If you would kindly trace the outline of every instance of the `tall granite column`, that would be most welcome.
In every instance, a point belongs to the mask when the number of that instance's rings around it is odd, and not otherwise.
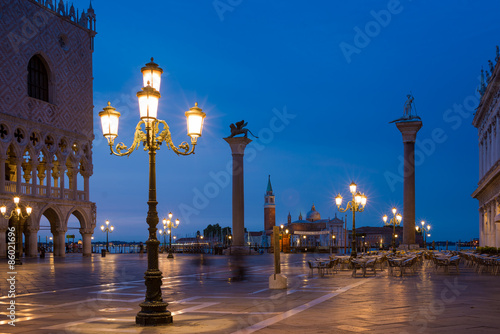
[[[232,244],[234,248],[243,247],[245,243],[244,242],[244,178],[243,163],[244,151],[246,147],[253,140],[243,137],[234,137],[230,138],[223,138],[230,146],[233,158],[232,170],[233,174],[232,179]]]
[[[402,134],[404,146],[404,182],[403,217],[403,244],[408,245],[415,244],[415,169],[414,158],[415,144],[417,133],[422,126],[422,122],[418,120],[407,120],[396,122],[396,125]]]

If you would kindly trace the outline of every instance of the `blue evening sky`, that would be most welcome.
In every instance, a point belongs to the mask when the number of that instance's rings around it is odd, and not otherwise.
[[[402,160],[403,148],[401,133],[391,121],[402,116],[406,94],[413,93],[418,114],[423,120],[416,147],[416,220],[425,220],[432,225],[432,240],[469,240],[478,236],[478,202],[470,197],[478,182],[478,154],[477,131],[471,124],[474,110],[478,103],[477,89],[481,67],[488,68],[488,59],[495,60],[495,45],[500,43],[498,16],[500,3],[493,1],[292,1],[288,0],[152,1],[147,2],[94,0],[98,34],[95,39],[94,66],[94,116],[95,138],[93,150],[94,174],[91,179],[91,200],[97,203],[96,240],[105,240],[105,236],[98,228],[107,218],[116,226],[111,240],[147,240],[148,155],[141,148],[128,158],[112,156],[102,135],[98,113],[109,100],[122,114],[117,142],[131,143],[133,131],[139,119],[136,93],[142,85],[140,69],[152,57],[164,69],[158,118],[168,121],[176,145],[187,140],[184,112],[197,101],[207,114],[204,131],[194,156],[178,156],[162,147],[157,156],[158,211],[161,219],[170,211],[182,221],[175,235],[191,235],[211,224],[231,226],[231,187],[226,170],[231,159],[230,147],[222,138],[230,134],[229,124],[245,118],[250,130],[258,136],[247,148],[245,167],[245,226],[252,231],[263,230],[263,202],[269,173],[276,198],[276,222],[286,223],[288,212],[295,221],[301,211],[304,216],[314,202],[323,219],[338,215],[333,199],[338,192],[348,199],[348,184],[353,180],[368,197],[367,209],[356,217],[356,226],[382,226],[382,218],[394,205],[403,210]],[[77,0],[75,7],[87,8],[88,0]]]

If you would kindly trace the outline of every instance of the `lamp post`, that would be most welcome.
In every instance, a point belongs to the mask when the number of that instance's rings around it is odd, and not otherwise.
[[[20,197],[18,196],[13,197],[14,207],[8,215],[7,212],[7,207],[4,205],[0,207],[0,211],[4,218],[8,220],[11,218],[14,218],[14,222],[13,231],[9,227],[8,240],[10,244],[13,240],[15,242],[16,250],[15,248],[14,263],[16,265],[22,265],[22,261],[21,261],[23,245],[22,240],[21,219],[27,219],[30,215],[33,209],[29,206],[25,207],[25,215],[20,205]],[[11,232],[15,232],[12,236]],[[10,256],[8,260],[12,260]]]
[[[400,224],[402,220],[402,215],[398,213],[397,214],[397,209],[393,206],[392,211],[394,217],[390,219],[389,223],[388,220],[388,216],[386,215],[383,216],[383,220],[386,227],[387,226],[393,225],[393,232],[392,243],[393,253],[397,252],[396,251],[396,234],[395,229],[396,225],[400,225]]]
[[[159,242],[156,237],[157,225],[159,221],[157,210],[156,189],[156,152],[162,144],[178,155],[189,155],[193,153],[198,139],[202,134],[203,122],[206,115],[197,104],[185,113],[187,120],[187,133],[191,138],[191,146],[184,141],[178,146],[174,145],[168,125],[165,121],[157,119],[157,115],[162,70],[151,58],[151,62],[141,69],[143,76],[143,88],[137,94],[140,112],[140,119],[135,129],[134,140],[130,148],[122,143],[117,144],[113,149],[115,139],[118,135],[118,122],[120,113],[109,104],[99,113],[104,137],[106,137],[112,154],[119,156],[128,156],[142,144],[149,155],[149,184],[148,211],[146,221],[149,232],[149,237],[146,243],[147,247],[148,265],[145,275],[146,294],[144,302],[140,304],[141,310],[136,317],[136,324],[144,326],[153,326],[171,323],[173,319],[170,311],[167,310],[168,303],[163,301],[161,292],[162,274],[158,267],[158,250]]]
[[[101,230],[104,232],[106,232],[106,252],[109,252],[109,248],[108,233],[110,233],[114,231],[114,226],[110,225],[108,224],[110,224],[109,220],[106,220],[105,222],[106,226],[102,225],[101,226]]]
[[[349,187],[350,191],[352,195],[352,200],[348,202],[346,207],[344,209],[340,207],[342,203],[342,196],[339,194],[336,196],[335,201],[339,211],[344,212],[351,210],[352,212],[353,227],[352,232],[352,244],[351,257],[357,257],[356,243],[355,220],[355,212],[363,212],[365,206],[367,202],[367,197],[358,191],[357,193],[357,186],[353,181]]]
[[[164,230],[160,230],[158,231],[161,237],[162,234],[163,236],[163,249],[167,248],[166,247],[166,238],[167,230],[166,232],[165,227],[164,225]]]
[[[425,224],[426,224],[425,221],[422,220],[421,223],[421,227],[417,226],[415,227],[416,231],[421,233],[423,237],[424,247],[425,248],[427,248],[426,238],[427,232],[429,232],[431,228],[432,227],[428,224],[426,227]],[[430,234],[429,235],[430,237]]]
[[[47,252],[48,252],[48,241],[49,239],[52,243],[52,239],[54,238],[46,236],[46,243],[45,247]]]
[[[167,257],[168,258],[174,258],[172,248],[172,231],[171,233],[172,228],[178,228],[180,222],[179,218],[175,220],[175,225],[172,219],[173,216],[171,212],[169,212],[168,217],[168,219],[164,218],[163,220],[164,230],[168,229],[169,239],[169,253]]]
[[[336,244],[335,246],[336,236],[334,235],[333,234],[331,240],[332,244],[331,253],[333,252],[333,248],[335,248]]]

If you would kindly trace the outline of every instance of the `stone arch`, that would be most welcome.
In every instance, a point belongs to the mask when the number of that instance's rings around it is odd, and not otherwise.
[[[66,229],[66,220],[63,219],[63,215],[61,211],[57,206],[49,204],[46,205],[40,209],[40,212],[37,223],[39,227],[40,221],[42,216],[45,216],[49,221],[51,227],[51,231],[53,232],[59,229]]]
[[[54,256],[58,256],[65,257],[65,237],[67,229],[66,222],[63,218],[63,214],[57,206],[50,204],[48,204],[40,210],[40,213],[38,223],[39,225],[42,216],[45,216],[48,220],[50,224],[50,229],[53,236],[53,248]]]
[[[89,218],[87,214],[83,208],[76,206],[74,206],[69,210],[65,219],[65,225],[67,226],[69,220],[71,216],[72,215],[73,215],[77,218],[80,223],[80,228],[83,229],[90,229],[91,227],[91,223]]]
[[[7,146],[6,152],[4,152],[8,155],[11,155],[17,159],[17,158],[21,158],[22,156],[21,148],[17,145],[13,144],[15,143],[10,142]]]

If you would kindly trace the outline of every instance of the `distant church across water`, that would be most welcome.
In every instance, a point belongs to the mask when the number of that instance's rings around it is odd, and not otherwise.
[[[280,243],[283,250],[288,252],[291,247],[297,248],[318,247],[324,248],[335,247],[341,248],[345,246],[348,235],[345,225],[345,221],[336,217],[332,219],[321,219],[321,216],[313,204],[311,209],[306,215],[305,221],[300,213],[297,220],[293,221],[290,212],[288,215],[287,224],[283,224],[283,228],[281,232],[282,238]],[[269,247],[271,242],[272,229],[276,224],[276,208],[275,195],[272,188],[270,175],[264,197],[264,230],[261,232],[251,232],[246,236],[251,244],[258,244],[264,247]],[[349,239],[346,244],[349,245]]]

